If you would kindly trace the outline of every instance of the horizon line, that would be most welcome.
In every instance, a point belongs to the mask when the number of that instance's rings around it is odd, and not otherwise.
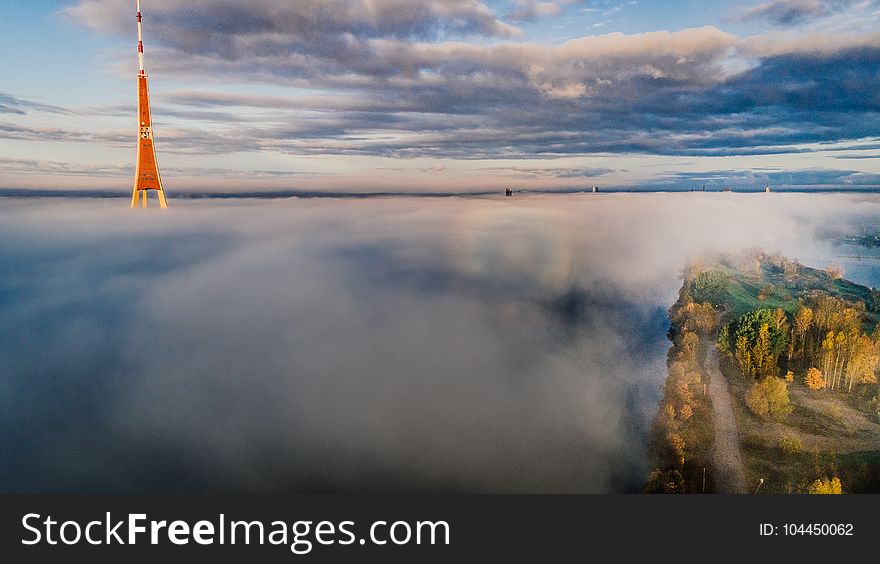
[[[353,192],[334,190],[288,190],[241,191],[229,192],[183,191],[173,193],[174,198],[195,200],[208,199],[260,199],[265,200],[298,198],[303,199],[359,199],[404,197],[423,198],[478,197],[504,196],[504,190],[486,190],[455,192],[451,191],[383,191]],[[677,188],[639,188],[609,187],[600,189],[596,192],[591,188],[532,190],[513,190],[513,195],[557,195],[642,193],[647,194],[674,193],[730,193],[753,194],[766,193],[764,188],[697,189]],[[130,195],[126,193],[84,189],[0,188],[0,198],[7,199],[24,198],[129,199]],[[880,185],[867,187],[841,187],[835,188],[779,187],[772,189],[771,193],[880,193]]]

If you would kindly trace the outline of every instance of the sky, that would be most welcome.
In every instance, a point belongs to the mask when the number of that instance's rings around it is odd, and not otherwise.
[[[642,189],[738,188],[880,188],[880,0],[663,1],[631,0],[250,0],[143,0],[144,34],[159,163],[168,192],[329,191],[469,192],[511,187],[522,190],[569,190],[593,186]],[[134,0],[3,0],[0,44],[0,189],[90,189],[125,194],[133,176],[136,132],[136,32]]]

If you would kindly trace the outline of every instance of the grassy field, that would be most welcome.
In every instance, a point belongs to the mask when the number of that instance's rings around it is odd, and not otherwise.
[[[722,300],[728,317],[733,319],[751,311],[766,308],[773,309],[780,308],[790,314],[796,310],[801,300],[812,293],[821,292],[835,296],[850,302],[862,302],[866,308],[863,321],[865,328],[872,331],[880,320],[880,297],[876,291],[841,278],[836,279],[826,271],[798,265],[797,275],[788,275],[765,260],[747,270],[721,263],[716,264],[713,268],[726,274],[731,282]]]

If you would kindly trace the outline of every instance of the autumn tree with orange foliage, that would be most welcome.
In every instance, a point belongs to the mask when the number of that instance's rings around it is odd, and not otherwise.
[[[826,381],[821,371],[814,367],[811,367],[806,373],[804,377],[804,383],[810,390],[818,390],[826,388]]]
[[[649,475],[645,491],[652,493],[686,493],[697,484],[703,468],[708,464],[709,454],[707,449],[713,435],[710,405],[704,394],[704,375],[701,360],[705,353],[707,338],[717,328],[718,314],[710,302],[696,303],[685,286],[680,294],[678,302],[670,309],[669,316],[672,326],[668,336],[673,343],[668,356],[667,366],[668,374],[665,382],[663,400],[652,431],[652,458],[657,467]],[[726,279],[710,276],[701,278],[701,283],[695,288],[701,296],[716,296],[723,286]]]

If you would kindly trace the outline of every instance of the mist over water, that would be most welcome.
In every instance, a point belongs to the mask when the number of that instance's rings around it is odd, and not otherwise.
[[[645,439],[665,375],[666,313],[681,283],[679,275],[688,257],[707,249],[730,250],[757,245],[819,267],[841,263],[854,281],[880,287],[874,263],[847,258],[826,234],[858,233],[880,224],[880,195],[683,193],[532,196],[513,198],[389,198],[353,200],[173,201],[170,210],[129,211],[121,200],[0,199],[0,488],[4,491],[344,491],[587,492],[639,491],[647,471]]]

